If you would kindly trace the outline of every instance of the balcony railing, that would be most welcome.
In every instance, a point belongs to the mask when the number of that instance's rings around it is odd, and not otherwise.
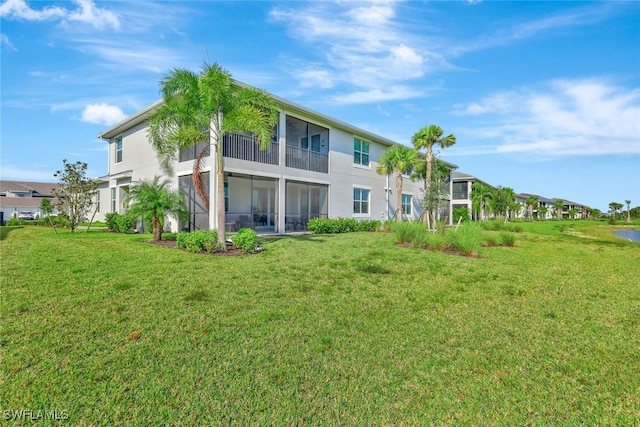
[[[328,173],[328,155],[292,146],[286,146],[286,166],[301,169],[324,173]]]
[[[279,165],[279,144],[275,142],[270,142],[269,146],[264,150],[261,149],[255,137],[237,134],[225,134],[223,140],[223,156],[233,158],[250,161],[275,165]]]

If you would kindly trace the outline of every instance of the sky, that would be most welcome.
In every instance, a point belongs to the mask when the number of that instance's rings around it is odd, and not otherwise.
[[[282,2],[260,1],[41,1],[7,0],[0,3],[1,92],[0,179],[56,182],[53,173],[63,167],[63,160],[88,162],[88,176],[97,177],[107,174],[107,145],[97,134],[160,98],[159,81],[175,67],[198,71],[205,62],[221,64],[237,80],[410,147],[412,134],[432,123],[458,138],[455,145],[437,152],[441,158],[459,166],[458,170],[488,183],[548,198],[562,198],[608,212],[609,203],[631,201],[631,206],[640,206],[640,2],[432,1],[288,1]]]

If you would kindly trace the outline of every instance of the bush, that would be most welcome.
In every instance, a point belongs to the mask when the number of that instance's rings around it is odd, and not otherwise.
[[[420,233],[419,228],[426,229],[422,224],[416,222],[405,221],[401,222],[397,222],[390,225],[391,229],[394,233],[396,237],[396,242],[399,244],[415,243],[414,242],[417,233]]]
[[[249,228],[241,228],[236,234],[232,236],[232,241],[234,245],[241,250],[246,253],[252,253],[258,251],[260,242],[258,237],[255,231]]]
[[[439,233],[431,232],[427,232],[423,243],[425,247],[434,250],[439,250],[443,248],[446,244],[445,238],[443,234]]]
[[[489,220],[487,221],[483,221],[479,223],[481,228],[488,231],[503,231],[518,232],[518,233],[522,231],[522,226],[518,224],[513,224],[499,220]]]
[[[468,255],[478,252],[482,242],[481,229],[476,225],[471,223],[467,223],[456,230],[448,230],[445,236],[446,241],[454,248],[462,252],[463,254]]]
[[[498,239],[495,233],[486,233],[483,235],[483,239],[486,246],[493,247],[498,246]]]
[[[19,226],[26,225],[26,221],[24,220],[19,219],[15,218],[13,218],[5,221],[5,225],[8,226]]]
[[[470,213],[468,207],[464,206],[460,207],[453,210],[453,222],[456,223],[461,219],[461,222],[464,222],[470,220]]]
[[[126,233],[133,231],[133,222],[131,218],[127,215],[121,215],[116,212],[110,212],[105,215],[105,219],[106,225],[109,230],[117,232]]]
[[[516,235],[508,231],[501,231],[500,233],[500,237],[501,241],[504,246],[512,247],[515,245]]]
[[[215,230],[207,231],[209,230],[196,230],[191,232],[179,232],[176,236],[176,245],[181,248],[193,253],[198,253],[203,251],[212,252],[216,246],[217,240],[217,231]]]
[[[327,218],[312,218],[307,225],[308,230],[316,234],[333,234],[349,232],[366,231],[375,231],[380,228],[381,224],[380,220],[357,220],[354,218],[337,218],[333,219]]]

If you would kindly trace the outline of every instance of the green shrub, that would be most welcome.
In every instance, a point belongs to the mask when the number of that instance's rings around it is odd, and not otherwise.
[[[252,253],[258,251],[260,242],[258,237],[255,231],[249,228],[241,228],[236,234],[232,236],[232,241],[234,245],[246,253]]]
[[[506,231],[501,231],[500,234],[500,239],[502,243],[504,246],[513,247],[515,244],[516,236],[512,232]]]
[[[445,238],[443,234],[439,233],[432,232],[428,232],[425,236],[423,244],[426,248],[434,250],[439,250],[443,248],[446,244]]]
[[[12,218],[5,221],[5,223],[6,226],[17,226],[26,225],[26,221],[24,220],[19,219],[15,218]]]
[[[124,233],[130,233],[133,229],[133,221],[129,215],[121,215],[116,212],[111,212],[104,215],[107,228],[112,231]]]
[[[390,225],[396,237],[396,243],[403,244],[410,243],[416,246],[420,246],[425,237],[428,232],[423,224],[419,222],[407,221],[397,222]]]
[[[209,230],[196,230],[191,232],[179,232],[176,236],[176,245],[181,248],[193,253],[198,253],[203,251],[210,252],[216,247],[217,239],[217,231],[215,230],[207,231]]]
[[[380,220],[358,220],[354,218],[341,218],[313,218],[308,222],[307,227],[308,230],[316,234],[333,234],[349,232],[364,231],[375,231],[380,228],[381,224]]]
[[[460,220],[463,222],[470,220],[470,213],[468,207],[464,206],[463,207],[455,208],[453,211],[453,222],[456,223]]]
[[[498,239],[495,233],[489,232],[488,233],[484,233],[483,238],[485,245],[488,246],[493,247],[498,246]]]
[[[454,229],[448,230],[445,236],[447,243],[452,247],[462,252],[463,254],[468,255],[478,252],[482,241],[481,228],[474,224],[470,223],[466,223],[465,225],[461,226],[456,230]]]

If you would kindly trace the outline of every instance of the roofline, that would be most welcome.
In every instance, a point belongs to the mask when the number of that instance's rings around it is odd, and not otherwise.
[[[331,123],[333,126],[378,142],[389,147],[396,145],[403,145],[389,139],[360,128],[319,112],[310,109],[301,105],[267,92],[267,94],[286,110],[299,113],[324,121]],[[152,113],[156,109],[163,103],[163,99],[161,99],[130,116],[98,135],[99,139],[110,139],[120,134],[125,130],[142,123],[147,120]],[[234,80],[233,81],[235,85],[244,88],[254,88],[253,86]],[[453,169],[457,169],[458,165],[439,159],[449,166]]]

